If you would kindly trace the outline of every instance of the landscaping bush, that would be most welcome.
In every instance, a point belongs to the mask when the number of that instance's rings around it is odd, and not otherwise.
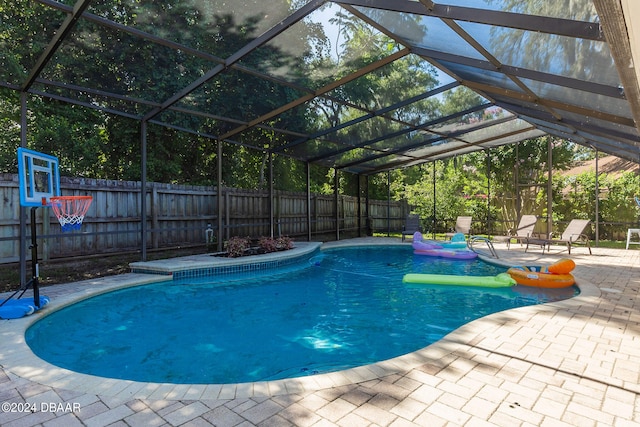
[[[259,244],[260,249],[266,253],[274,252],[278,250],[276,239],[275,239],[271,237],[266,237],[262,236],[264,237],[260,237],[258,244]]]
[[[241,237],[235,236],[232,237],[226,242],[225,247],[229,257],[240,257],[244,255],[246,249],[250,248],[250,239],[246,237]]]

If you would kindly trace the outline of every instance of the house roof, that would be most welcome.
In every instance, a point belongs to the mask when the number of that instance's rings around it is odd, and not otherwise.
[[[298,159],[355,173],[371,174],[489,148],[549,134],[632,161],[640,159],[640,93],[636,63],[640,63],[640,5],[630,0],[577,0],[553,2],[498,0],[414,0],[180,1],[150,2],[69,1],[35,0],[14,19],[2,20],[3,44],[8,66],[0,70],[0,86],[29,94],[51,98]],[[355,26],[376,43],[361,42],[361,50],[347,49],[342,29]],[[260,103],[246,96],[252,92]]]
[[[605,173],[614,176],[620,176],[622,173],[631,171],[638,172],[638,163],[612,156],[606,156],[598,159],[587,160],[581,161],[575,166],[570,169],[561,172],[562,175],[569,176],[579,175],[583,173],[596,170],[596,166],[599,173]]]

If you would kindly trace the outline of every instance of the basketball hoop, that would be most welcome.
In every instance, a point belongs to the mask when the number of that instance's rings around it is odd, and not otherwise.
[[[58,196],[50,198],[50,204],[61,226],[63,232],[71,231],[80,229],[85,215],[92,201],[92,196]]]

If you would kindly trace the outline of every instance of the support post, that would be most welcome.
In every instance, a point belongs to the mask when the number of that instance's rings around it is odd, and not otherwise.
[[[552,148],[553,148],[551,138],[549,138],[547,143],[548,147],[548,157],[547,161],[548,167],[548,172],[547,195],[547,238],[550,238],[553,230],[552,217],[552,161],[553,163]]]
[[[519,148],[520,142],[517,142],[515,150],[516,154],[516,158],[514,168],[514,177],[515,199],[515,203],[516,215],[515,224],[519,224],[518,223],[521,217],[521,196],[520,191],[519,168]],[[507,217],[502,219],[508,219]]]
[[[357,176],[357,185],[356,212],[356,227],[358,231],[357,234],[358,237],[362,237],[361,216],[361,176],[359,173]]]
[[[217,250],[222,252],[223,248],[223,210],[222,183],[223,182],[222,165],[223,149],[221,140],[217,140],[217,223],[218,235]]]
[[[387,197],[388,195],[387,204],[387,237],[390,237],[391,225],[391,208],[390,203],[391,193],[390,184],[391,180],[390,175],[390,171],[387,171]]]
[[[275,217],[274,212],[275,212],[274,207],[274,182],[273,171],[273,156],[271,152],[268,153],[269,175],[269,184],[268,188],[269,194],[269,222],[270,226],[269,229],[270,237],[273,238],[274,236],[274,221]]]
[[[339,223],[340,219],[339,208],[339,173],[338,169],[335,169],[334,184],[334,194],[335,216],[335,233],[336,241],[340,241],[340,227]]]
[[[25,286],[27,281],[26,276],[26,208],[21,205],[19,209],[20,226],[20,243],[19,247],[20,257],[20,282],[21,286]],[[21,92],[20,100],[21,102],[21,141],[20,145],[23,149],[27,147],[27,96],[26,92]]]
[[[599,153],[598,149],[595,149],[595,245],[599,247],[599,199],[600,195],[599,184]]]
[[[432,220],[432,238],[435,239],[436,235],[436,222],[437,224],[436,216],[436,163],[435,159],[432,163],[432,171],[433,197]]]
[[[140,199],[141,229],[141,261],[147,261],[147,217],[146,201],[147,183],[147,123],[144,119],[141,123],[141,192]]]
[[[307,213],[306,211],[307,217],[306,219],[307,223],[307,238],[310,243],[312,237],[312,233],[311,226],[312,228],[311,207],[311,203],[310,180],[310,163],[306,162],[306,205]]]
[[[487,220],[487,236],[491,237],[492,233],[492,229],[491,206],[491,158],[489,153],[489,149],[486,150],[487,164],[487,212],[486,216]]]

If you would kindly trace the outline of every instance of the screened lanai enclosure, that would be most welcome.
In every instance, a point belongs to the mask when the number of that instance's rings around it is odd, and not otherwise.
[[[344,174],[357,177],[356,220],[371,217],[366,199],[367,177],[547,135],[551,135],[637,163],[640,158],[640,94],[636,64],[640,62],[640,7],[632,0],[419,0],[247,0],[227,1],[205,0],[66,0],[0,1],[0,92],[14,94],[20,105],[21,135],[15,146],[28,146],[31,105],[44,99],[82,107],[110,117],[125,117],[137,123],[135,151],[141,154],[139,195],[149,193],[147,154],[157,148],[147,140],[150,126],[198,136],[216,161],[208,167],[217,185],[210,193],[221,194],[230,150],[256,151],[265,159],[261,172],[273,183],[273,158],[291,158],[307,166],[307,195],[310,169],[318,166],[335,170],[335,179]],[[213,227],[220,237],[228,234],[223,203],[217,202]],[[136,231],[141,237],[143,258],[154,221],[141,221]],[[269,232],[276,233],[272,187],[269,194]],[[305,211],[307,236],[311,239],[311,200],[307,196]],[[148,202],[138,203],[139,218],[149,218]],[[180,148],[182,155],[201,153],[193,148]],[[27,235],[22,212],[21,235]],[[340,220],[334,222],[338,238]]]

